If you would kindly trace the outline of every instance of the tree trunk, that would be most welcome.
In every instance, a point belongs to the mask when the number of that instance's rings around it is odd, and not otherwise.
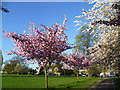
[[[92,72],[90,68],[87,69],[88,75],[88,77],[91,78],[92,76]]]
[[[77,81],[79,78],[79,76],[77,72]]]
[[[19,72],[16,73],[19,75]]]
[[[66,75],[66,71],[64,69],[64,77]]]
[[[48,77],[47,68],[45,68],[45,88],[48,88]]]

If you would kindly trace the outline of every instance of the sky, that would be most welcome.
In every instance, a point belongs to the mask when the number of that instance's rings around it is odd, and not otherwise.
[[[3,7],[8,9],[9,11],[9,13],[6,13],[2,12],[2,30],[6,31],[7,32],[14,32],[23,33],[24,29],[25,30],[29,28],[25,25],[29,25],[29,23],[30,21],[35,23],[38,27],[41,24],[51,27],[54,23],[62,24],[64,19],[64,15],[66,15],[67,19],[67,30],[65,32],[68,36],[68,42],[72,44],[74,44],[75,40],[75,36],[77,35],[79,31],[76,30],[80,27],[75,26],[74,20],[79,20],[74,16],[82,15],[82,9],[88,10],[89,9],[93,6],[87,3],[89,2],[2,2],[2,5]],[[4,61],[7,60],[11,59],[13,56],[14,55],[8,56],[10,55],[4,55],[4,53],[11,51],[9,50],[14,50],[14,42],[10,39],[3,36],[2,37],[2,50]],[[70,53],[72,52],[72,50],[68,50],[65,52]]]

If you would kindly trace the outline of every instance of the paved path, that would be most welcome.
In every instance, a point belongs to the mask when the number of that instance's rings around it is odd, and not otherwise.
[[[99,82],[94,86],[89,89],[90,90],[115,90],[114,85],[114,84],[111,78],[106,78],[108,79],[105,79]]]

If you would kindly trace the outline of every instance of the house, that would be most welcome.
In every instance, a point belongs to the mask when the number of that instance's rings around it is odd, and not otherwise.
[[[49,69],[49,73],[56,74],[54,75],[60,76],[61,73],[57,71],[59,71],[59,68],[57,67],[52,68],[54,69],[51,68]]]
[[[87,70],[85,69],[81,69],[80,71],[79,69],[79,74],[87,74]]]

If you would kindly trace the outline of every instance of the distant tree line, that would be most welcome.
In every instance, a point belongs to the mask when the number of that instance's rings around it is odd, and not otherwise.
[[[28,67],[27,65],[23,64],[21,60],[23,58],[16,56],[15,55],[12,59],[4,63],[5,65],[3,69],[3,72],[9,74],[34,74],[35,73],[35,69],[34,71],[33,69]]]

